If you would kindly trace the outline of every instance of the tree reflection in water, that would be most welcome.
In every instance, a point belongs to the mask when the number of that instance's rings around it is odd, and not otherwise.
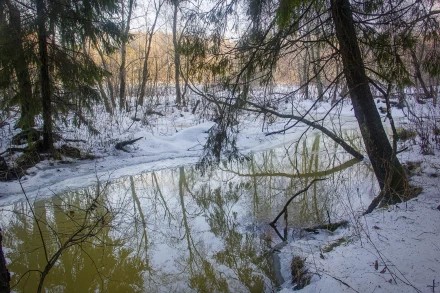
[[[13,208],[13,215],[9,215],[10,221],[7,225],[6,237],[10,248],[8,256],[11,260],[9,267],[14,274],[11,282],[15,291],[20,292],[36,292],[40,281],[41,275],[51,258],[62,248],[61,254],[45,278],[43,287],[52,290],[66,292],[86,292],[90,291],[103,292],[129,292],[136,288],[142,288],[142,279],[139,272],[144,270],[145,264],[138,258],[133,256],[130,247],[124,246],[126,241],[122,238],[116,238],[112,237],[114,221],[111,213],[116,212],[113,207],[108,209],[108,199],[105,192],[100,192],[98,197],[92,196],[98,192],[98,188],[90,188],[83,190],[69,193],[62,196],[55,196],[49,199],[34,201],[32,208],[36,216],[32,216],[31,209],[25,202],[16,203]]]
[[[48,291],[81,292],[272,292],[277,285],[270,250],[281,241],[268,225],[280,211],[290,197],[317,177],[327,177],[326,182],[317,182],[305,193],[288,205],[289,229],[328,221],[327,212],[334,222],[362,204],[362,198],[354,195],[360,193],[373,195],[375,191],[370,189],[375,175],[363,164],[356,164],[335,146],[316,135],[313,139],[254,155],[250,161],[239,163],[227,163],[203,176],[192,166],[146,173],[113,181],[102,190],[92,187],[33,202],[32,207],[41,226],[41,231],[48,254],[52,255],[82,225],[89,227],[99,223],[85,240],[64,250],[44,281],[44,286]],[[27,203],[19,202],[1,209],[1,220],[7,257],[11,260],[9,268],[13,275],[14,290],[18,292],[35,292],[40,276],[36,270],[42,271],[47,262],[39,229]],[[85,213],[92,208],[90,215],[84,220]],[[99,190],[99,200],[93,199]]]

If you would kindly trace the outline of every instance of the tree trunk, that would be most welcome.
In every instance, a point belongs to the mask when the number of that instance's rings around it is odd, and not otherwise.
[[[146,34],[145,45],[145,58],[143,64],[141,85],[139,97],[138,96],[139,105],[142,106],[144,102],[145,92],[146,85],[149,74],[148,67],[148,60],[150,55],[152,43],[152,40],[154,33],[157,21],[159,17],[159,13],[164,2],[160,2],[156,12],[155,18],[151,27],[151,31]]]
[[[8,270],[7,270],[5,257],[4,256],[2,248],[2,239],[1,228],[0,231],[0,293],[9,293],[10,291],[10,283],[9,285],[10,279],[10,275]]]
[[[34,118],[36,113],[33,109],[37,106],[33,103],[32,86],[30,76],[27,64],[27,60],[22,41],[23,36],[22,31],[21,17],[20,12],[15,5],[12,4],[10,0],[6,0],[6,4],[9,10],[10,20],[9,26],[13,35],[12,37],[13,47],[16,51],[15,60],[13,61],[14,71],[15,71],[19,87],[19,98],[21,109],[21,116],[18,125],[24,130],[31,128],[35,125]]]
[[[40,69],[40,79],[41,93],[43,112],[43,150],[52,152],[53,148],[53,141],[52,118],[52,106],[51,87],[49,71],[48,52],[46,39],[47,41],[46,18],[46,9],[44,0],[37,0],[36,2],[38,30],[38,38]]]
[[[108,96],[106,93],[106,95],[109,100],[108,102],[111,107],[111,110],[109,107],[108,112],[113,115],[113,109],[117,108],[116,107],[116,104],[114,92],[114,81],[113,83],[110,77],[111,76],[110,74],[105,77],[105,79],[108,92]],[[106,72],[111,72],[108,65],[103,52],[102,51],[102,50],[97,43],[94,43],[95,48],[98,53],[100,57],[101,61],[103,67]]]
[[[143,106],[145,94],[146,85],[148,78],[149,75],[148,70],[148,61],[151,43],[149,40],[151,37],[149,37],[147,33],[146,39],[146,43],[147,49],[146,47],[145,53],[142,71],[142,77],[140,91],[138,99],[138,105]]]
[[[173,0],[174,9],[173,18],[173,27],[172,32],[173,36],[174,56],[175,74],[175,78],[176,100],[176,104],[180,106],[181,104],[182,106],[182,96],[180,86],[180,59],[179,44],[177,36],[177,21],[178,11],[179,1],[177,0]]]
[[[119,109],[122,110],[124,109],[126,100],[126,68],[125,70],[126,62],[126,45],[124,41],[121,46],[121,62],[119,72],[119,82],[120,80],[119,87]]]
[[[349,0],[331,0],[331,10],[340,52],[342,58],[343,68],[355,114],[358,122],[367,152],[383,195],[383,200],[388,203],[401,201],[408,189],[408,180],[403,169],[390,144],[384,129],[378,112],[375,105],[368,81],[358,43],[352,15]]]
[[[134,0],[129,0],[129,5],[127,19],[124,23],[124,37],[123,41],[121,45],[121,63],[119,71],[120,86],[119,91],[119,107],[121,111],[124,107],[126,102],[126,47],[128,40],[132,13]],[[124,0],[121,1],[124,3]],[[121,8],[124,10],[124,7]]]
[[[321,102],[324,98],[324,94],[323,85],[321,77],[321,61],[320,63],[321,58],[320,45],[319,43],[314,46],[311,46],[311,51],[313,62],[313,70],[315,77],[316,86],[317,88],[318,98]]]
[[[415,48],[414,50],[410,50],[411,57],[414,68],[415,74],[416,79],[419,81],[420,85],[421,86],[425,96],[425,98],[432,98],[432,94],[428,89],[424,81],[420,68],[420,63],[416,55]]]
[[[309,60],[310,62],[309,53],[309,48],[307,48],[304,53],[304,59],[302,60],[302,64],[300,74],[300,84],[305,86],[304,87],[303,91],[304,93],[304,99],[307,100],[309,99]],[[310,36],[307,37],[310,38]]]
[[[105,91],[104,87],[101,80],[98,81],[98,86],[100,93],[101,96],[103,100],[106,111],[108,113],[112,115],[113,113],[113,109],[109,98]]]

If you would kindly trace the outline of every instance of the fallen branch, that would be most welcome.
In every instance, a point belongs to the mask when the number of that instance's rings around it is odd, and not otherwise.
[[[266,136],[282,132],[284,132],[298,123],[302,123],[312,128],[320,131],[329,137],[355,158],[362,160],[364,159],[364,156],[347,143],[340,137],[330,130],[325,127],[321,124],[316,121],[311,121],[305,118],[305,115],[299,116],[301,115],[288,114],[280,113],[274,110],[243,99],[237,99],[244,104],[241,109],[246,111],[258,113],[269,114],[273,115],[279,118],[287,119],[296,121],[297,122],[287,128],[266,134]],[[197,94],[205,98],[206,100],[215,104],[219,107],[218,105],[230,106],[230,104],[222,101],[216,100],[214,96],[206,93],[203,93],[194,89]],[[254,108],[252,108],[243,106],[246,104]]]
[[[157,111],[152,110],[148,110],[145,112],[145,116],[147,115],[151,115],[166,116],[162,113]]]
[[[123,141],[116,144],[115,147],[117,150],[121,150],[126,152],[130,152],[123,148],[125,147],[125,146],[133,144],[139,140],[143,138],[144,137],[140,137],[132,140]]]
[[[192,114],[195,114],[196,110],[200,103],[200,99],[199,101],[198,99],[195,105],[192,110]]]
[[[14,154],[12,153],[19,152],[24,152],[28,151],[28,147],[24,148],[14,147],[9,147],[11,148],[7,148],[4,152],[0,153],[0,156],[2,156],[7,153]]]
[[[330,277],[339,282],[348,288],[354,291],[354,292],[361,293],[355,289],[347,283],[344,281],[327,273],[323,272],[326,275]]]
[[[290,204],[293,199],[294,199],[299,195],[307,191],[315,182],[320,181],[326,180],[326,178],[317,178],[313,180],[306,186],[306,187],[293,195],[287,202],[281,211],[275,218],[271,223],[268,223],[273,227],[277,226],[276,225],[277,220],[285,213],[286,213],[288,205]]]
[[[364,160],[364,156],[352,147],[341,138],[331,131],[322,125],[316,122],[308,120],[304,116],[300,116],[291,114],[283,114],[251,102],[246,102],[250,105],[256,108],[256,110],[249,108],[244,108],[247,110],[253,112],[257,112],[268,113],[278,117],[288,119],[292,119],[305,124],[311,127],[320,131],[329,137],[341,146],[345,150],[354,157],[360,160]],[[267,133],[266,136],[273,134],[280,132],[279,131],[271,133]],[[283,129],[282,132],[288,129]]]
[[[339,228],[340,227],[345,227],[349,225],[348,221],[344,220],[339,222],[334,223],[322,224],[311,227],[306,228],[302,229],[307,232],[312,232],[314,233],[319,231],[317,230],[327,230],[333,232]]]
[[[62,139],[66,142],[76,142],[87,143],[87,141],[82,139]]]

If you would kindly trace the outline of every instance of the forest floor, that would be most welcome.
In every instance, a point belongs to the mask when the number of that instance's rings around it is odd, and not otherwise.
[[[419,139],[414,137],[398,147],[407,149],[399,154],[401,161],[411,165],[411,183],[424,189],[419,196],[407,202],[379,209],[368,215],[362,216],[360,211],[353,211],[349,226],[330,233],[320,233],[289,242],[280,250],[281,272],[286,281],[280,289],[282,293],[291,292],[294,286],[291,282],[291,256],[299,256],[305,259],[306,269],[311,277],[311,283],[299,292],[440,292],[440,162],[438,147],[432,147],[429,155],[422,155]],[[26,175],[19,180],[0,183],[0,206],[23,199],[22,188],[31,199],[91,185],[98,180],[107,180],[143,172],[197,163],[202,153],[208,130],[215,124],[207,117],[203,118],[192,114],[189,109],[178,110],[170,106],[166,116],[151,116],[148,121],[132,121],[132,113],[109,119],[103,112],[94,117],[99,135],[91,136],[85,126],[75,130],[69,123],[58,128],[65,138],[83,140],[72,144],[84,153],[92,154],[96,159],[82,160],[67,158],[60,160],[43,160],[27,171]],[[256,152],[280,146],[299,138],[308,127],[297,125],[284,133],[267,136],[266,133],[282,129],[287,121],[277,120],[265,124],[260,117],[249,115],[242,118],[239,128],[238,147],[242,153]],[[350,105],[342,105],[335,115],[326,117],[336,129],[357,129],[356,122]],[[309,118],[321,117],[332,105],[324,102],[314,109],[311,102],[303,102],[297,110],[304,113],[310,108]],[[19,131],[5,125],[1,130],[0,154],[10,147],[10,138]],[[414,127],[401,110],[394,109],[393,113],[398,124]],[[123,150],[115,150],[116,143],[138,138],[142,138]]]

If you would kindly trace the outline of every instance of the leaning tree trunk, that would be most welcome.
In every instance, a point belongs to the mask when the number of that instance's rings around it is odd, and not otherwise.
[[[3,253],[2,246],[2,241],[1,228],[0,231],[0,293],[6,293],[10,292],[10,283],[9,285],[10,279],[10,275],[7,269],[6,265],[6,261]]]
[[[52,113],[52,101],[50,83],[49,65],[47,45],[46,12],[44,0],[37,0],[36,3],[38,30],[38,37],[40,76],[41,95],[43,111],[43,150],[48,151],[52,151],[53,147]]]
[[[433,94],[429,91],[426,85],[422,76],[420,65],[420,63],[418,60],[415,50],[410,50],[411,58],[412,63],[413,63],[415,74],[416,79],[419,81],[420,85],[421,86],[425,96],[425,98],[432,98]]]
[[[111,114],[113,114],[113,110],[116,109],[116,103],[114,91],[115,86],[114,85],[114,81],[113,83],[109,74],[105,78],[106,85],[108,93],[108,95],[104,92],[105,96],[102,97],[108,96],[106,97],[110,100],[105,103],[108,103],[110,108],[106,110]],[[103,52],[102,50],[97,43],[94,43],[96,51],[97,51],[99,56],[100,56],[101,62],[103,69],[107,72],[111,72],[108,65]]]
[[[331,0],[331,10],[334,23],[343,65],[343,69],[347,83],[353,107],[370,160],[381,189],[382,199],[388,202],[398,202],[404,197],[408,187],[408,180],[403,169],[390,144],[374,102],[365,70],[355,30],[353,18],[350,7],[349,0]]]

